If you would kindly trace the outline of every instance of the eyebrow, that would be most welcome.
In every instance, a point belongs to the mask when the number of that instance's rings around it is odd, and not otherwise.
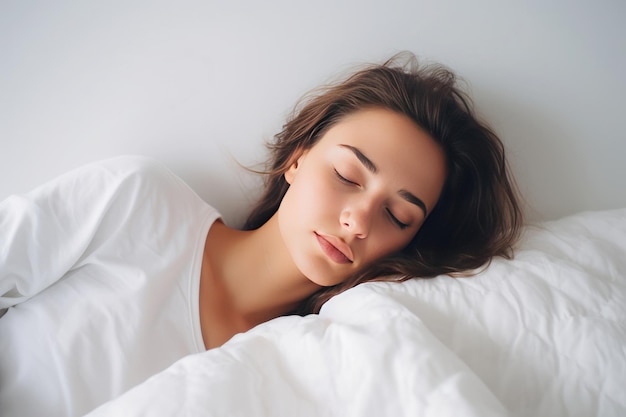
[[[368,170],[373,173],[377,173],[378,169],[376,165],[364,154],[357,148],[353,146],[344,144],[340,144],[339,146],[346,149],[350,150],[365,167]],[[399,193],[401,197],[410,203],[415,205],[421,209],[424,213],[424,216],[427,216],[428,212],[427,208],[424,202],[419,198],[410,192],[404,189],[400,189]]]
[[[426,217],[428,213],[425,203],[420,199],[409,191],[403,189],[399,191],[399,193],[403,199],[404,198],[407,201],[419,207],[424,213],[424,217]]]
[[[357,148],[349,145],[342,144],[338,146],[348,149],[354,153],[354,154],[358,159],[369,171],[373,173],[377,173],[378,169],[374,163]]]

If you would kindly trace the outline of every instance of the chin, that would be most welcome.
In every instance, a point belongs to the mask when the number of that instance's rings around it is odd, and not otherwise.
[[[306,275],[309,280],[314,283],[320,286],[324,287],[328,287],[335,286],[344,282],[351,276],[352,276],[352,272],[348,273],[338,274],[337,271],[315,271],[318,273],[314,273]]]
[[[313,279],[309,278],[310,281],[321,287],[330,287],[338,284],[342,282],[342,280],[332,280],[321,278],[323,279]]]
[[[348,277],[342,276],[337,276],[337,271],[329,271],[325,269],[327,268],[312,267],[308,264],[309,268],[305,267],[300,268],[300,270],[307,279],[313,283],[321,287],[328,287],[337,285],[344,281]]]
[[[311,282],[321,287],[328,287],[336,285],[344,281],[352,272],[348,265],[343,265],[335,264],[330,261],[322,254],[313,253],[305,250],[300,251],[292,250],[291,255],[295,265],[302,275]],[[291,248],[297,247],[295,244]]]

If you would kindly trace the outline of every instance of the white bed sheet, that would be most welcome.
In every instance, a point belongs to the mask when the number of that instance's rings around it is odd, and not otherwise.
[[[626,209],[583,213],[526,230],[514,261],[496,259],[487,270],[472,278],[455,279],[447,277],[401,283],[372,283],[361,285],[330,300],[318,315],[279,318],[237,336],[221,348],[187,357],[89,415],[93,416],[137,415],[236,416],[502,416],[617,416],[626,414]]]

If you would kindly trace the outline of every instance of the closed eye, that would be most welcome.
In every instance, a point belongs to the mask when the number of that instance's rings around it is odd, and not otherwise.
[[[353,181],[348,179],[342,175],[335,169],[334,168],[334,172],[337,178],[342,182],[350,185],[354,185],[358,186],[359,184]]]
[[[402,230],[403,230],[409,227],[409,225],[400,221],[397,217],[395,217],[393,213],[388,209],[386,209],[387,213],[394,224]]]

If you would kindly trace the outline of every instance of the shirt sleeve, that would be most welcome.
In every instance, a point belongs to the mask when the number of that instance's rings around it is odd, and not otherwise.
[[[119,199],[120,183],[137,171],[143,160],[135,157],[124,157],[88,165],[69,172],[35,189],[28,194],[11,196],[0,203],[0,288],[0,317],[7,308],[27,300],[62,278],[89,249],[100,223],[115,200]]]

